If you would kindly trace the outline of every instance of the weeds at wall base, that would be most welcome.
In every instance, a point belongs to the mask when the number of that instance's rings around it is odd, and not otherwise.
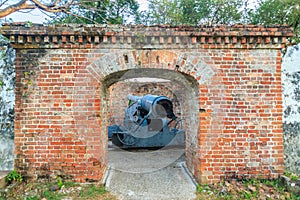
[[[211,200],[218,199],[226,200],[239,199],[250,199],[248,200],[264,199],[268,200],[275,199],[279,199],[286,200],[284,199],[295,200],[300,200],[300,196],[299,191],[291,190],[290,191],[289,186],[282,182],[282,179],[274,179],[270,180],[264,179],[253,179],[241,180],[234,179],[228,180],[222,182],[209,185],[197,185],[197,195],[198,199],[213,199]]]
[[[17,182],[8,186],[0,191],[0,200],[20,200],[18,199],[35,200],[46,199],[57,200],[69,198],[76,199],[90,199],[88,200],[98,199],[115,200],[116,198],[108,193],[103,185],[99,183],[91,184],[82,184],[76,183],[69,181],[64,181],[59,178],[55,181],[40,183],[42,182],[27,182],[25,181],[21,182]]]

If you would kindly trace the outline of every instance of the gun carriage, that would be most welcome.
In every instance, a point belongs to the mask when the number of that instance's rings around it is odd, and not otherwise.
[[[185,131],[178,128],[182,122],[173,112],[173,103],[168,97],[164,96],[149,95],[141,96],[129,95],[127,97],[129,101],[128,106],[125,110],[125,116],[122,125],[113,125],[108,127],[108,136],[112,141],[113,144],[122,148],[140,148],[163,147],[169,145],[184,145],[185,141]],[[172,124],[174,124],[172,128],[168,127]]]

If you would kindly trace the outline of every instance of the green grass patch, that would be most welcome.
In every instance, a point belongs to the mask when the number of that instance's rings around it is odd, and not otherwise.
[[[283,199],[300,200],[299,194],[298,196],[294,193],[289,191],[283,184],[279,179],[270,179],[272,180],[255,178],[253,179],[231,180],[227,180],[219,183],[207,185],[197,185],[197,191],[198,199],[223,200],[245,200],[268,199],[270,200],[280,198],[278,199]]]
[[[47,199],[48,200],[60,200],[64,197],[66,197],[66,195],[64,194],[59,193],[47,190],[48,191],[45,191],[43,192],[42,197]]]
[[[85,198],[90,198],[95,197],[97,196],[106,194],[107,191],[106,190],[104,186],[103,185],[99,186],[96,186],[93,184],[91,185],[80,191],[80,192],[79,196]]]

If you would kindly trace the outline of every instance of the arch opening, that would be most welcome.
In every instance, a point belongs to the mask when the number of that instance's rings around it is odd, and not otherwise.
[[[176,116],[181,119],[180,126],[185,132],[185,143],[173,152],[163,150],[170,150],[169,146],[165,146],[161,148],[151,149],[151,152],[143,151],[139,154],[142,156],[137,156],[136,152],[141,152],[140,150],[136,150],[130,152],[119,149],[116,153],[108,140],[108,164],[122,170],[133,172],[144,172],[148,171],[150,166],[146,167],[142,164],[145,160],[154,159],[154,163],[151,169],[159,169],[168,166],[176,161],[181,161],[186,163],[190,171],[193,173],[194,167],[193,165],[198,144],[198,131],[199,121],[198,112],[199,108],[198,97],[198,82],[188,75],[175,71],[160,69],[149,68],[145,69],[134,69],[116,72],[109,75],[102,80],[102,90],[105,94],[105,99],[103,102],[104,109],[107,114],[102,124],[105,124],[106,129],[111,126],[123,123],[125,110],[128,105],[126,95],[131,94],[141,96],[149,94],[168,97],[173,104],[173,111]],[[132,159],[132,169],[128,169],[128,164],[125,168],[124,162],[129,160]],[[173,123],[172,126],[178,126],[179,123]],[[164,156],[162,150],[166,153]],[[163,158],[164,162],[160,162]],[[139,159],[144,157],[144,160]],[[140,163],[140,165],[135,164]]]

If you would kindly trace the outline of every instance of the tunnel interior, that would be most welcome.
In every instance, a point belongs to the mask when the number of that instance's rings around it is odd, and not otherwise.
[[[196,153],[198,138],[198,117],[197,108],[199,107],[197,99],[198,95],[198,89],[196,81],[184,74],[168,70],[156,69],[147,69],[145,70],[134,69],[124,72],[124,71],[109,75],[104,81],[106,96],[106,107],[107,111],[106,120],[107,129],[112,126],[123,124],[124,120],[125,111],[128,105],[127,95],[129,94],[141,97],[148,94],[167,97],[171,102],[164,100],[158,101],[158,105],[163,107],[172,104],[172,110],[177,119],[169,124],[170,129],[176,128],[184,131],[184,145],[166,145],[159,148],[138,148],[128,149],[116,148],[108,138],[108,165],[120,170],[132,172],[146,172],[150,170],[156,170],[170,165],[175,162],[185,162],[192,172],[193,155]],[[129,170],[127,162],[133,163]],[[146,167],[144,163],[148,163]]]

